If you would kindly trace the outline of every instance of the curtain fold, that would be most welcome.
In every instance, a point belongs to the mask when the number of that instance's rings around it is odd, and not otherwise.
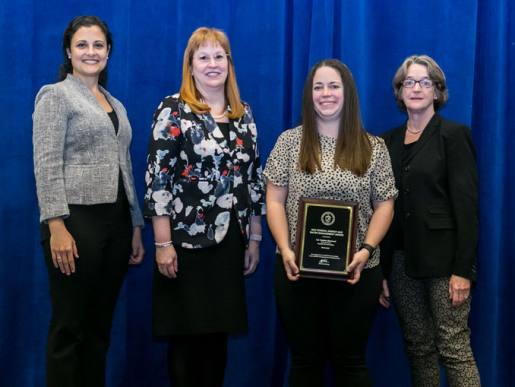
[[[481,370],[484,385],[512,385],[515,381],[515,339],[513,333],[515,314],[513,306],[513,284],[515,280],[514,260],[515,250],[513,243],[515,232],[515,207],[513,203],[515,168],[515,159],[511,146],[515,141],[515,98],[511,90],[515,84],[514,64],[515,60],[515,7],[512,1],[505,0],[494,3],[481,0],[478,11],[472,117],[472,131],[478,154],[478,165],[480,176],[480,237],[478,251],[478,288],[471,318],[477,331],[472,336],[472,342],[477,349],[476,357],[479,364],[491,364]]]

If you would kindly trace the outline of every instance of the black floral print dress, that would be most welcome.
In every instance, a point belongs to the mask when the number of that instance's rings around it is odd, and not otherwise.
[[[143,209],[144,216],[170,216],[172,238],[178,257],[178,278],[172,281],[154,269],[153,321],[154,333],[158,336],[193,333],[242,331],[246,329],[246,313],[243,269],[245,249],[248,245],[251,217],[266,214],[264,181],[257,145],[257,132],[250,106],[244,103],[244,115],[240,118],[229,122],[227,129],[228,139],[210,114],[196,114],[175,94],[164,99],[156,111],[149,141],[146,177],[146,191]]]

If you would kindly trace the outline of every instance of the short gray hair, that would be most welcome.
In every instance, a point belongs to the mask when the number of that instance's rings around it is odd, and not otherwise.
[[[414,55],[407,58],[399,68],[394,76],[392,84],[393,85],[395,98],[400,110],[406,112],[406,106],[402,98],[401,87],[402,89],[402,83],[406,78],[409,66],[416,64],[427,66],[429,77],[435,84],[435,90],[437,99],[435,99],[433,104],[435,111],[437,111],[444,106],[448,99],[448,90],[446,84],[446,79],[442,70],[432,58],[426,55]]]

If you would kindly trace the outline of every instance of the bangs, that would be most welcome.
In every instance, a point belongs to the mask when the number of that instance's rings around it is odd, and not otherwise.
[[[192,54],[196,51],[202,46],[212,45],[214,46],[218,45],[228,54],[230,54],[230,46],[227,37],[221,30],[202,28],[192,35],[189,46]]]

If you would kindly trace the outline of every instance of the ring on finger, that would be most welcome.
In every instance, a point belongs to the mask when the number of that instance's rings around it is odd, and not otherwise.
[[[62,259],[59,255],[57,258],[56,256],[56,260],[61,261]]]

